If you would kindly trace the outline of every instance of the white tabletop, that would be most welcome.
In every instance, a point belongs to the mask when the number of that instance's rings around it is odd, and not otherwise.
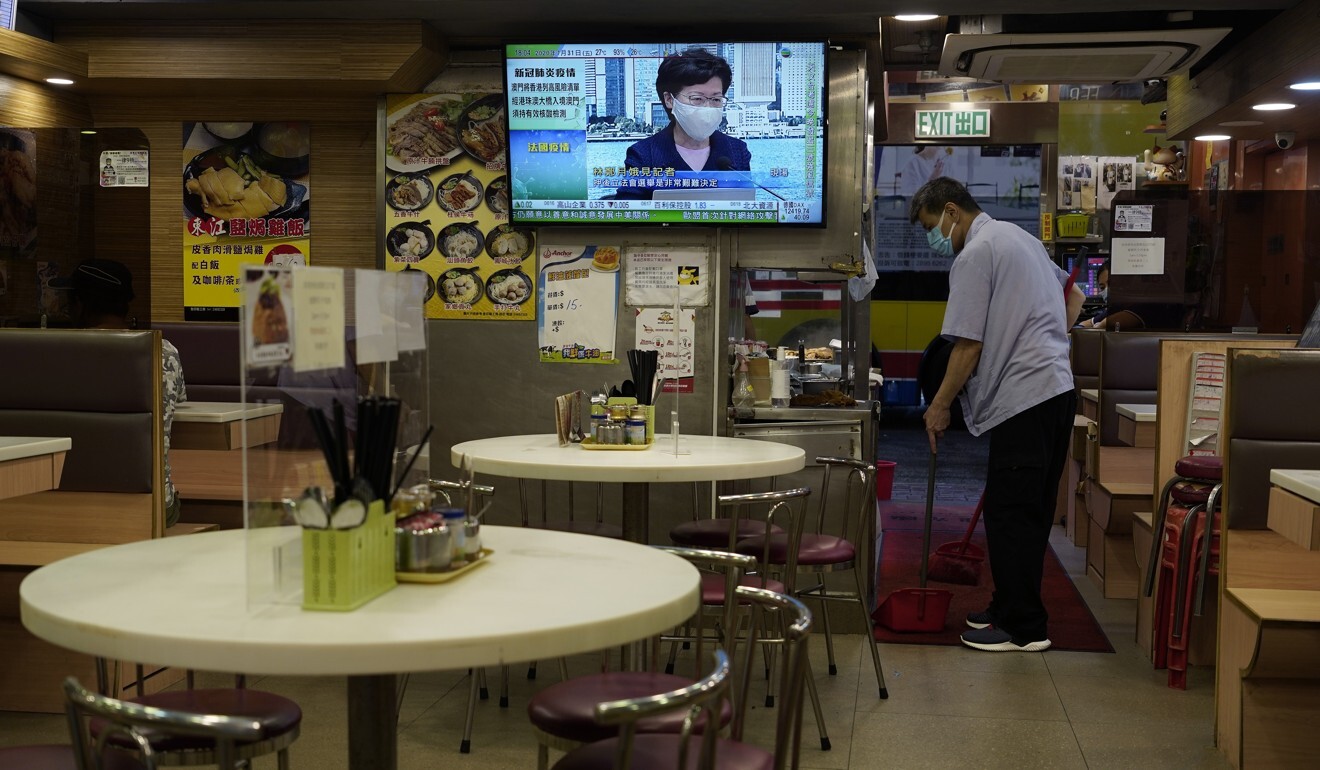
[[[71,439],[66,437],[18,437],[0,436],[0,461],[7,461],[27,458],[67,451],[71,450]]]
[[[712,481],[781,475],[801,470],[805,465],[805,453],[802,448],[774,442],[713,436],[680,436],[680,446],[691,453],[677,456],[666,450],[668,437],[659,435],[655,445],[644,451],[587,450],[575,443],[561,448],[554,434],[485,438],[452,446],[451,461],[459,468],[464,454],[472,457],[475,471],[503,477],[576,481],[648,483],[665,482]]]
[[[1155,422],[1157,415],[1157,406],[1148,404],[1116,404],[1116,411],[1119,416],[1126,417],[1137,422]]]
[[[1278,486],[1311,501],[1320,503],[1320,470],[1307,470],[1273,469],[1270,473],[1270,480],[1271,484]]]
[[[244,404],[240,402],[211,402],[185,401],[177,404],[174,418],[175,422],[221,423],[240,421],[283,413],[283,404]]]
[[[541,530],[488,526],[482,528],[483,543],[494,551],[490,562],[447,584],[402,584],[354,612],[312,612],[293,605],[264,605],[249,613],[246,603],[245,530],[234,530],[144,541],[102,549],[57,561],[30,574],[20,585],[21,620],[31,633],[59,646],[94,655],[214,671],[301,675],[361,675],[464,668],[551,658],[617,646],[661,632],[687,619],[697,609],[699,574],[686,560],[655,549],[614,539]]]
[[[1098,402],[1099,398],[1099,389],[1081,389],[1080,392],[1081,397],[1086,400]]]

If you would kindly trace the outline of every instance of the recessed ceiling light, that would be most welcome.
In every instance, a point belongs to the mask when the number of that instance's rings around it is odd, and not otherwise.
[[[1204,135],[1195,136],[1195,141],[1203,141],[1208,142],[1228,140],[1232,138],[1231,136],[1222,134],[1208,134]]]
[[[53,85],[72,85],[74,81],[66,78],[50,77],[45,79],[46,82]]]
[[[1253,127],[1263,125],[1263,121],[1255,120],[1234,120],[1221,122],[1218,125],[1222,127]]]
[[[1320,81],[1309,81],[1305,82],[1292,83],[1289,87],[1294,90],[1307,91],[1320,90]]]
[[[1252,109],[1259,111],[1280,111],[1292,109],[1296,107],[1296,104],[1281,102],[1276,103],[1265,103],[1253,105]]]
[[[929,21],[939,18],[939,15],[935,14],[899,14],[892,17],[899,21],[914,22]]]
[[[83,135],[95,135],[97,132],[94,130],[87,129],[89,130],[85,130],[79,131]]]

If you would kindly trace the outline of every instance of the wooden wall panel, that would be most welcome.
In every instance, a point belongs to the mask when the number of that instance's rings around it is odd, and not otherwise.
[[[0,75],[0,125],[27,127],[82,127],[92,124],[91,114],[85,99],[78,93],[60,89],[5,75]]]
[[[65,47],[40,38],[0,27],[0,72],[36,81],[40,81],[47,77],[65,76],[77,80],[85,79],[87,72],[87,57],[84,52]]]

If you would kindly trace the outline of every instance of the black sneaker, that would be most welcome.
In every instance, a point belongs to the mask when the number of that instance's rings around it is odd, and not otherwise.
[[[961,636],[961,641],[966,645],[976,649],[995,652],[1004,651],[1038,652],[1048,649],[1051,645],[1051,641],[1047,639],[1017,644],[1009,633],[1001,629],[993,627],[980,629],[975,629],[964,632]]]
[[[983,629],[992,626],[994,623],[993,618],[988,609],[987,611],[973,612],[968,614],[965,621],[967,626],[973,629]]]

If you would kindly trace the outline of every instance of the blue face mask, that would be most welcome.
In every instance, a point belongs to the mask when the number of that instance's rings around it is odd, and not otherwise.
[[[951,238],[952,227],[948,236],[941,231],[942,223],[945,215],[943,211],[939,220],[936,226],[927,232],[928,244],[935,253],[946,258],[952,258],[955,254],[954,247]]]

